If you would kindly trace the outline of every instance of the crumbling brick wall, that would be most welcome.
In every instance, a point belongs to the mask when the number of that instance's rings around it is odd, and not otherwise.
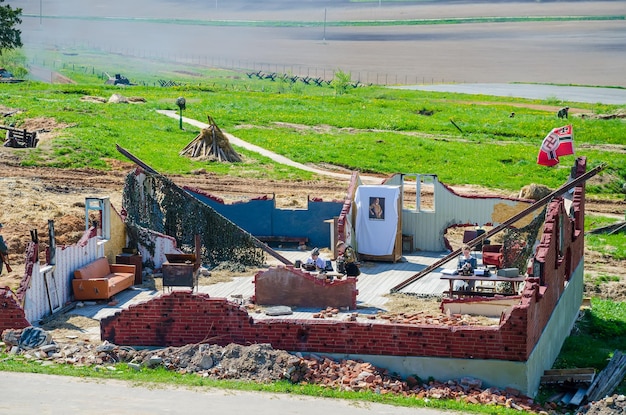
[[[350,228],[351,221],[348,216],[352,214],[352,205],[360,179],[357,172],[352,173],[345,200],[341,211],[337,221],[337,234],[338,240],[345,241],[349,243],[352,243],[351,239],[354,232]],[[336,257],[335,247],[331,247],[334,253],[333,257]]]
[[[26,318],[23,308],[20,306],[17,296],[7,287],[0,288],[0,333],[6,329],[21,329],[30,326],[30,324]]]
[[[131,307],[103,320],[101,324],[101,338],[117,344],[133,345],[177,346],[204,341],[224,345],[231,343],[247,344],[252,343],[270,343],[276,348],[295,351],[327,353],[364,354],[399,356],[424,356],[497,359],[520,361],[526,358],[526,339],[524,331],[508,321],[502,326],[480,327],[428,325],[393,324],[386,321],[356,322],[352,321],[275,319],[254,321],[244,308],[223,298],[211,298],[205,294],[193,294],[188,291],[175,291],[170,294]]]
[[[584,257],[584,211],[585,189],[584,184],[575,188],[572,197],[572,203],[569,215],[566,209],[564,200],[560,198],[553,200],[548,206],[542,236],[531,265],[528,270],[529,278],[527,278],[520,305],[513,308],[508,317],[517,322],[516,326],[524,330],[527,341],[526,355],[530,354],[537,343],[559,300],[573,272]],[[586,167],[586,159],[580,157],[575,167],[577,177],[585,173]]]
[[[584,184],[575,188],[571,197],[572,203],[568,212],[563,198],[556,198],[548,206],[540,242],[529,270],[520,304],[512,308],[501,320],[509,323],[501,326],[501,334],[516,334],[522,331],[526,338],[526,356],[530,355],[540,338],[570,278],[584,256],[584,211],[585,189]],[[579,158],[575,166],[577,177],[586,172],[586,158]]]
[[[256,273],[254,281],[255,287],[254,303],[261,305],[281,305],[301,307],[314,307],[322,309],[328,307],[356,309],[357,303],[356,277],[345,277],[341,279],[335,278],[331,281],[325,278],[324,274],[314,275],[296,268],[280,266]]]
[[[101,338],[123,345],[177,346],[204,341],[221,345],[232,343],[247,344],[255,341],[247,338],[254,333],[249,328],[254,323],[247,311],[238,305],[221,298],[211,298],[206,294],[193,294],[188,291],[175,291],[170,294],[159,297],[151,301],[130,306],[128,310],[121,311],[101,321]]]

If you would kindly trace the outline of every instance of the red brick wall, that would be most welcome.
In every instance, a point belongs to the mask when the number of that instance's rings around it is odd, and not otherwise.
[[[357,185],[358,173],[352,173],[347,193],[343,207],[337,222],[337,230],[338,240],[346,241],[346,237],[352,233],[346,228],[348,224],[347,220],[347,216],[350,212],[350,209],[355,196]],[[335,247],[331,247],[331,251],[335,252]],[[349,243],[351,241],[347,241]]]
[[[540,275],[530,275],[523,290],[521,302],[502,317],[499,326],[455,326],[394,324],[384,321],[355,322],[351,321],[277,319],[254,321],[244,308],[221,298],[211,298],[207,295],[178,291],[119,312],[101,322],[101,337],[116,344],[133,345],[177,346],[205,341],[222,345],[230,343],[270,343],[276,348],[292,351],[403,356],[424,356],[458,358],[497,359],[512,361],[526,361],[536,344],[559,299],[570,276],[565,270],[573,271],[583,256],[584,242],[583,230],[584,186],[579,186],[574,193],[573,220],[565,211],[562,199],[555,199],[548,207],[543,235],[534,260],[543,265]],[[559,232],[564,232],[563,257],[558,254]],[[585,159],[579,159],[578,173],[584,172]],[[563,228],[559,228],[559,217],[563,217]]]
[[[532,262],[541,264],[541,272],[537,275],[533,275],[534,268],[531,264],[529,271],[530,276],[522,294],[523,298],[521,304],[513,308],[510,315],[519,319],[520,324],[525,320],[525,329],[527,340],[527,347],[526,354],[530,355],[541,335],[572,273],[582,260],[584,253],[584,203],[585,189],[584,185],[574,188],[572,209],[574,213],[572,218],[566,212],[563,199],[558,197],[548,205],[542,237],[534,258]],[[586,158],[578,158],[576,167],[576,176],[584,174],[586,167]],[[562,256],[559,255],[559,232],[563,232],[563,239]],[[562,230],[559,225],[561,221],[563,217]]]
[[[269,343],[278,348],[292,351],[407,356],[422,355],[426,356],[518,360],[526,359],[525,335],[524,330],[514,323],[515,319],[501,327],[445,327],[434,325],[391,324],[385,321],[360,322],[329,320],[303,320],[277,319],[254,321],[244,308],[223,298],[211,298],[205,294],[193,294],[187,291],[175,291],[170,294],[129,308],[103,320],[101,324],[101,337],[116,344],[133,345],[177,346],[204,341],[224,345],[231,343]]]
[[[34,265],[39,259],[39,244],[31,241],[28,244],[26,248],[26,258],[25,271],[24,275],[21,280],[18,288],[16,293],[18,298],[20,302],[23,302],[31,280]]]
[[[30,324],[26,319],[24,311],[20,305],[16,296],[8,287],[0,288],[0,334],[6,329],[18,329],[30,326]]]
[[[329,281],[325,278],[320,278],[316,275],[291,267],[278,266],[257,273],[254,280],[255,288],[254,303],[260,305],[283,305],[301,307],[314,307],[322,309],[327,307],[356,309],[357,302],[356,277],[351,277]]]

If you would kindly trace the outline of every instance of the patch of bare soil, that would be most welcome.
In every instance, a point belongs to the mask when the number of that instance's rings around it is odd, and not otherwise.
[[[76,82],[70,78],[67,77],[59,73],[55,72],[52,75],[52,83],[63,84],[75,84]]]
[[[79,343],[87,343],[97,345],[100,341],[99,337],[100,329],[100,324],[99,320],[81,316],[68,314],[61,314],[52,320],[41,326],[45,330],[51,334],[53,339],[59,343],[68,343],[72,344]]]
[[[175,70],[174,73],[179,73],[184,75],[188,75],[196,77],[203,77],[204,75],[200,73],[188,71],[186,70]]]
[[[621,302],[626,301],[626,279],[624,273],[625,261],[620,261],[616,260],[611,257],[586,249],[585,250],[585,273],[586,277],[585,286],[585,294],[589,297],[596,297],[608,300],[619,301]],[[611,277],[620,277],[618,281],[603,281],[597,282],[599,277]]]

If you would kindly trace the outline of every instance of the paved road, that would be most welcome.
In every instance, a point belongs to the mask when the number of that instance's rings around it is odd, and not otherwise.
[[[564,102],[597,103],[620,105],[626,104],[626,89],[564,86],[525,84],[488,84],[478,83],[476,84],[451,84],[429,85],[397,86],[392,88],[401,89],[457,93],[476,94],[534,99],[551,99],[555,98]]]
[[[376,414],[413,415],[434,415],[448,413],[431,409],[404,408],[378,404],[268,393],[244,392],[216,389],[184,388],[141,386],[129,382],[22,373],[0,372],[0,390],[2,394],[0,401],[0,414],[18,413],[22,414],[79,415],[83,414],[96,415],[146,415],[175,414],[195,415],[241,413],[260,415],[292,414],[305,415],[332,414],[337,415],[372,415]]]

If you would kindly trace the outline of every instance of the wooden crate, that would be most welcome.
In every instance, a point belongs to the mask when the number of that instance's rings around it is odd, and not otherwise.
[[[197,285],[197,273],[195,272],[193,263],[175,263],[165,262],[162,266],[163,288],[180,287],[189,287],[193,290]]]

